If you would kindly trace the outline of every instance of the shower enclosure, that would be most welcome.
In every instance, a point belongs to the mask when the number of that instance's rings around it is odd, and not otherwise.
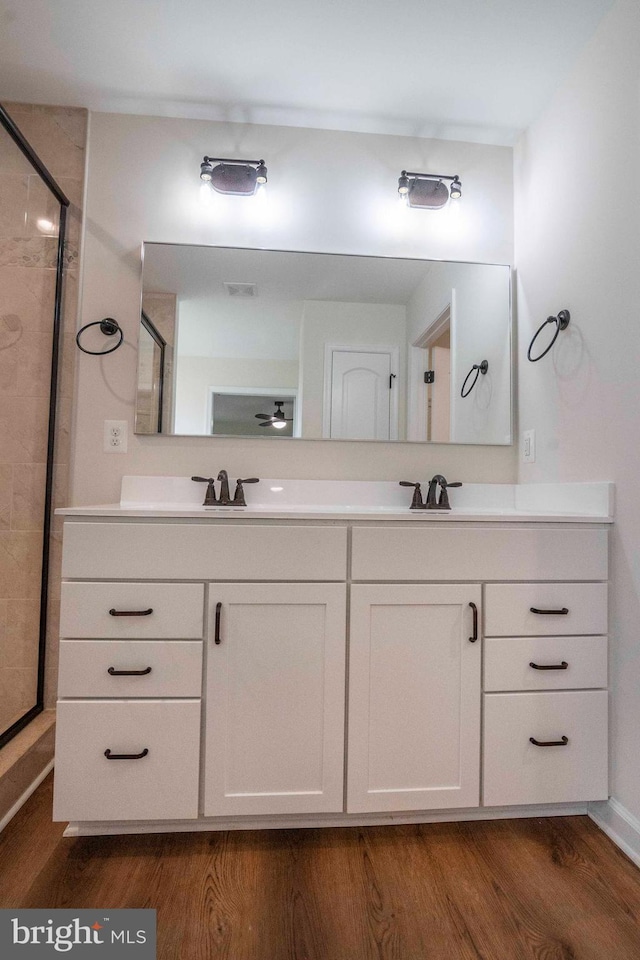
[[[54,462],[55,420],[64,264],[65,224],[69,201],[4,109],[0,105],[0,748],[43,709],[45,649],[51,514]]]

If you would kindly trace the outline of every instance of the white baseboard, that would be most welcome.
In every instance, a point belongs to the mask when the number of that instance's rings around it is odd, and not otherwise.
[[[634,816],[618,801],[614,797],[609,800],[589,803],[587,811],[589,816],[632,861],[640,867],[640,820]]]
[[[25,803],[54,767],[54,759],[52,758],[36,778],[23,793],[0,821],[0,834]]]
[[[584,815],[588,812],[586,803],[560,804],[480,808],[412,813],[382,814],[344,814],[256,816],[240,816],[233,818],[203,818],[194,820],[94,822],[80,821],[70,822],[64,833],[64,837],[182,832],[281,829],[298,829],[324,827],[339,827],[382,826],[402,824],[433,823],[521,818]]]

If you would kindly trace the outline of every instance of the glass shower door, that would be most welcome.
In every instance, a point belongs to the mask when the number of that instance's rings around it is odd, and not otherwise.
[[[0,106],[0,748],[43,709],[44,665],[53,457],[65,221],[68,201],[4,110]]]

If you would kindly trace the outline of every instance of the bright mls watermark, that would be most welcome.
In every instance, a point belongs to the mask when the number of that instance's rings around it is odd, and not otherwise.
[[[156,960],[156,911],[151,909],[81,910],[44,909],[24,910],[0,909],[0,957],[7,960],[18,958],[26,960],[64,955],[69,955],[75,960],[129,957],[133,960]]]

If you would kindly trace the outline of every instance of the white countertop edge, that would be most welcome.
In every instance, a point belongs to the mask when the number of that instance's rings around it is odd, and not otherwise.
[[[149,519],[248,520],[274,519],[279,520],[348,520],[434,522],[508,522],[605,523],[613,523],[613,517],[599,514],[539,513],[527,511],[486,509],[486,511],[453,509],[449,512],[397,510],[390,508],[369,509],[347,508],[343,509],[329,508],[313,509],[302,507],[296,509],[278,510],[243,508],[225,508],[193,509],[182,507],[122,507],[118,504],[109,504],[78,507],[57,508],[56,515],[73,518],[140,518]]]

